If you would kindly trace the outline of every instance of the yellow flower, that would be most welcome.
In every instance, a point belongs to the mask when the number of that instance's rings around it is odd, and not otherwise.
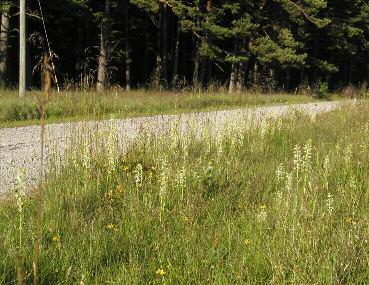
[[[346,217],[345,221],[348,223],[352,223],[352,218],[350,217]]]
[[[124,171],[128,171],[129,169],[129,165],[124,165],[123,168]]]
[[[148,177],[149,182],[151,182],[151,181],[153,177],[153,173],[154,172],[150,171]]]
[[[267,208],[267,206],[266,205],[262,205],[261,204],[260,209],[264,209],[263,210]]]
[[[116,225],[112,224],[108,224],[107,227],[108,230],[117,230]]]
[[[249,239],[245,239],[244,242],[245,245],[248,246],[251,244],[251,240]]]
[[[167,273],[161,268],[156,270],[156,274],[161,277],[165,275]]]
[[[105,198],[108,199],[112,199],[113,195],[113,191],[111,190],[109,190],[109,191],[105,193]]]
[[[58,243],[56,242],[60,242],[60,237],[56,235],[57,236],[53,236],[52,241]]]
[[[123,193],[124,191],[124,190],[123,186],[119,185],[116,187],[116,193],[119,195]]]

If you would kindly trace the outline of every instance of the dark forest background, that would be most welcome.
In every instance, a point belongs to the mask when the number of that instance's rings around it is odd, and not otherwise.
[[[219,0],[170,0],[166,1],[148,0],[119,1],[115,0],[40,0],[52,49],[58,58],[54,59],[59,80],[65,88],[95,88],[102,89],[112,86],[120,86],[127,89],[145,87],[159,90],[188,88],[201,89],[217,86],[226,86],[230,92],[253,88],[270,91],[276,90],[293,91],[301,87],[310,88],[321,82],[327,82],[330,89],[340,89],[349,85],[366,86],[369,74],[369,5],[367,0],[243,0],[239,1]],[[18,1],[1,1],[1,8],[0,77],[3,85],[13,87],[17,86],[18,70]],[[37,66],[43,53],[47,50],[38,1],[32,0],[27,3],[28,46],[27,50],[28,76],[28,87],[37,88],[40,84],[40,75]]]

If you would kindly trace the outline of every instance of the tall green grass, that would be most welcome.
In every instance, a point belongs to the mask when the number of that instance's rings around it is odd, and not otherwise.
[[[147,92],[142,91],[122,92],[116,92],[110,91],[105,93],[87,92],[64,92],[60,94],[54,93],[51,100],[48,104],[46,111],[46,116],[49,122],[56,122],[72,120],[91,120],[115,117],[116,118],[121,118],[159,114],[170,114],[208,110],[263,105],[294,103],[304,103],[313,101],[313,97],[283,94],[265,95],[245,94],[201,93]],[[0,126],[12,126],[32,124],[37,124],[40,116],[36,102],[33,97],[36,93],[29,93],[25,99],[18,99],[16,92],[1,91],[0,94]]]
[[[114,126],[104,137],[92,136],[71,147],[63,167],[58,171],[50,170],[45,190],[45,203],[40,266],[40,277],[44,284],[264,284],[369,284],[369,178],[369,104],[344,109],[312,118],[297,112],[283,119],[265,120],[256,126],[248,120],[235,122],[224,129],[216,130],[206,126],[204,133],[193,130],[183,134],[180,128],[173,127],[164,137],[155,137],[143,133],[125,152],[121,152]],[[26,278],[29,283],[31,276],[36,210],[34,195],[19,196],[3,202],[0,208],[0,284],[15,284],[15,253],[20,247],[25,257]]]

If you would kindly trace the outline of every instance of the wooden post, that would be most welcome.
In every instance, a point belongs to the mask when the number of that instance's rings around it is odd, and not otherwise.
[[[19,97],[24,97],[26,92],[26,0],[20,0],[20,24],[19,45]]]

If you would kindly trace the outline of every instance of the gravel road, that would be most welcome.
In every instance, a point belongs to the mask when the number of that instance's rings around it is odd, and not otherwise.
[[[321,113],[331,111],[343,103],[334,101],[332,102],[324,102],[304,104],[274,106],[250,108],[231,110],[206,112],[177,115],[169,115],[146,117],[141,117],[129,119],[103,121],[95,122],[69,123],[46,125],[46,146],[53,146],[53,151],[46,147],[46,158],[51,152],[62,153],[69,144],[72,137],[80,134],[106,130],[113,123],[116,127],[120,135],[120,139],[123,143],[123,137],[129,140],[133,140],[142,129],[158,134],[169,128],[174,124],[178,124],[185,126],[196,124],[196,127],[200,132],[204,126],[209,123],[216,128],[221,128],[229,123],[234,122],[247,116],[251,116],[256,119],[267,118],[273,118],[282,116],[293,110],[297,110],[305,112],[312,116]],[[26,126],[28,127],[10,128],[0,128],[0,195],[4,194],[13,188],[15,184],[17,172],[23,169],[27,169],[25,178],[28,186],[37,182],[37,175],[39,167],[40,149],[39,126]]]

